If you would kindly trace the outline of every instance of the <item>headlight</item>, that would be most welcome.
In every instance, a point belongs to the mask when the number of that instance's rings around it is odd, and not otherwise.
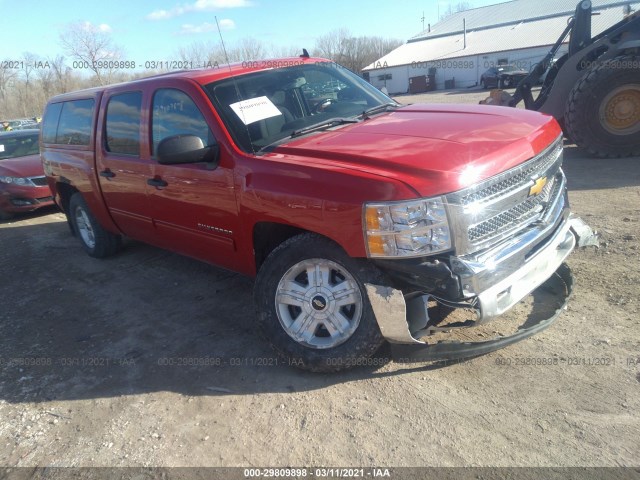
[[[373,257],[416,257],[445,251],[451,248],[451,235],[443,200],[440,197],[413,201],[386,203],[364,204],[364,224],[368,256]]]
[[[14,177],[6,176],[0,176],[0,183],[13,184],[21,186],[33,185],[29,178]]]

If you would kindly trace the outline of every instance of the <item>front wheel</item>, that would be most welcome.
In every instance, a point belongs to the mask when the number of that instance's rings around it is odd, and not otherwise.
[[[328,372],[341,370],[353,366],[370,364],[366,360],[377,351],[384,342],[366,293],[364,283],[381,283],[381,273],[366,261],[349,257],[340,247],[329,240],[313,234],[302,234],[286,241],[271,253],[259,271],[254,294],[257,307],[258,326],[277,352],[291,365],[315,372]]]
[[[612,158],[640,155],[640,71],[638,67],[640,56],[629,55],[619,57],[596,66],[587,71],[573,89],[568,100],[564,120],[568,135],[579,146],[585,148],[593,155]]]
[[[100,225],[90,210],[81,194],[76,192],[70,199],[68,217],[71,225],[76,235],[80,240],[86,252],[91,256],[97,258],[103,258],[114,254],[119,250],[121,243],[121,237],[106,230]]]

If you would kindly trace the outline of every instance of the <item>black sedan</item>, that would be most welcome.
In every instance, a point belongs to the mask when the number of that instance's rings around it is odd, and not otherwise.
[[[483,89],[492,88],[515,88],[521,80],[527,76],[529,72],[521,69],[513,65],[501,65],[496,67],[492,67],[485,71],[481,76],[480,83]]]

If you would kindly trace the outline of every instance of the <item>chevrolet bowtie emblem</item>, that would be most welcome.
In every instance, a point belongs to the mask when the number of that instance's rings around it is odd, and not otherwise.
[[[543,177],[536,180],[535,181],[534,185],[530,188],[529,192],[529,196],[536,196],[540,194],[547,183],[547,177]]]

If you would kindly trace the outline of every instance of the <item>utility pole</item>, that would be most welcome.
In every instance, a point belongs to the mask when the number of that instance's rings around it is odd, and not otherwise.
[[[422,29],[424,32],[425,26],[425,15],[423,10],[423,14],[421,19],[422,23]]]

